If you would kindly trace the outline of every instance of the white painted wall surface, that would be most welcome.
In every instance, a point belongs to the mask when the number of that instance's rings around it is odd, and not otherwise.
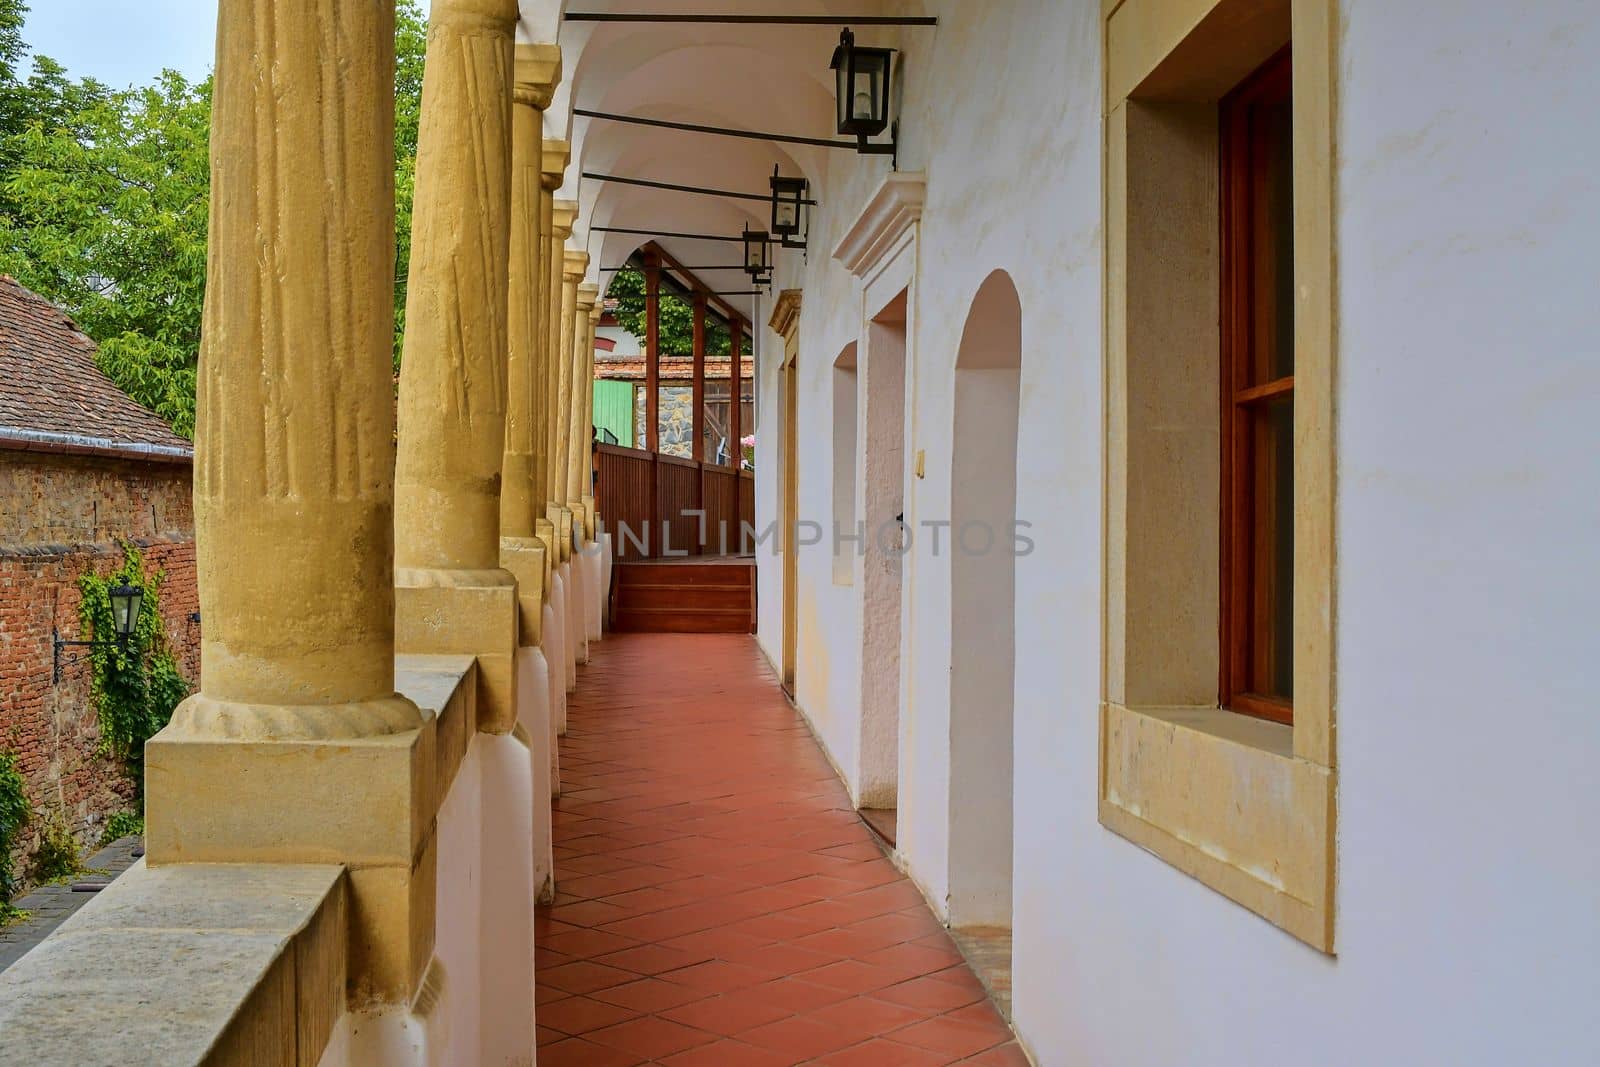
[[[907,448],[926,450],[927,479],[908,484],[909,517],[948,517],[954,357],[969,303],[991,270],[1011,272],[1024,310],[1018,505],[1039,546],[1017,569],[1015,992],[1018,1027],[1043,1064],[1585,1064],[1600,1061],[1592,992],[1600,983],[1600,868],[1593,606],[1600,601],[1600,496],[1596,483],[1600,329],[1593,250],[1600,235],[1599,8],[1583,0],[1522,4],[1346,0],[1340,32],[1338,739],[1340,774],[1338,958],[1319,954],[1098,825],[1095,802],[1100,658],[1101,278],[1100,2],[973,3],[924,4],[941,28],[900,33],[909,77],[900,166],[928,170]],[[854,281],[827,255],[887,165],[838,153],[819,184],[812,257],[783,256],[777,288],[802,287],[800,411],[802,516],[831,515],[832,358],[863,333]],[[948,866],[949,565],[919,550],[910,562],[903,744],[902,849],[916,879],[941,903]],[[859,618],[823,546],[801,555],[799,701],[838,763],[848,765],[859,703]],[[763,360],[758,514],[776,517],[777,360]],[[776,662],[781,619],[776,561],[762,560],[761,642]]]
[[[596,329],[596,338],[614,342],[614,347],[609,354],[618,357],[639,357],[642,353],[642,346],[639,340],[630,332],[619,326],[601,326]],[[602,275],[602,284],[608,284],[614,275]]]

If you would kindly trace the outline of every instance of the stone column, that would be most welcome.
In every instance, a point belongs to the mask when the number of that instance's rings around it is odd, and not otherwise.
[[[560,271],[560,253],[551,249],[557,245],[554,194],[563,183],[570,156],[568,142],[546,139],[543,144],[539,234],[541,253],[534,297],[537,319],[535,393],[543,398],[536,428],[536,488],[535,497],[537,534],[547,547],[547,571],[544,593],[547,604],[552,593],[553,570],[559,559],[556,526],[550,521],[548,505],[551,500],[550,440],[553,427],[551,401],[553,397],[547,385],[553,361],[551,288]]]
[[[507,375],[507,309],[511,189],[513,33],[518,13],[517,0],[435,0],[432,10],[420,132],[406,333],[400,383],[396,510],[397,645],[401,652],[419,654],[472,654],[479,662],[479,729],[504,734],[516,726],[515,672],[518,620],[515,579],[500,566],[500,487],[505,438]]]
[[[525,647],[537,647],[542,641],[542,605],[546,597],[550,565],[546,545],[537,536],[544,505],[538,470],[543,461],[543,421],[548,415],[537,387],[542,382],[543,352],[539,343],[543,301],[536,299],[547,247],[540,235],[543,148],[542,115],[561,76],[561,52],[556,45],[520,45],[516,46],[512,122],[512,180],[508,317],[508,396],[506,440],[501,482],[501,563],[518,581],[520,643]]]
[[[570,522],[575,526],[581,522],[581,508],[575,506],[575,499],[571,491],[571,456],[577,421],[575,385],[580,338],[586,332],[588,312],[592,307],[592,299],[586,308],[580,295],[589,260],[587,253],[568,250],[566,254],[563,290],[563,329],[558,394],[561,421],[557,441],[557,499],[571,516]]]
[[[584,426],[589,427],[589,443],[584,450],[584,461],[582,497],[584,501],[584,513],[590,522],[586,532],[590,542],[594,540],[600,530],[600,516],[595,508],[594,488],[595,364],[595,340],[600,332],[600,320],[605,317],[605,295],[597,294],[594,309],[589,314],[589,351],[586,358],[587,367],[583,374],[589,383],[589,389],[584,396]]]
[[[208,281],[199,369],[194,499],[205,668],[201,692],[185,701],[145,750],[148,863],[344,863],[351,877],[349,992],[353,1005],[409,1000],[431,951],[434,925],[433,721],[395,692],[393,597],[393,433],[392,366],[394,221],[393,148],[394,5],[319,1],[231,0],[220,5],[212,117]]]
[[[582,540],[587,543],[593,540],[593,519],[590,472],[592,465],[593,426],[592,415],[595,335],[600,293],[599,285],[583,285],[578,292],[578,310],[574,360],[574,429],[571,443],[568,498],[574,511],[582,517]]]
[[[572,269],[564,242],[570,237],[577,213],[577,203],[570,201],[556,201],[553,205],[553,224],[551,238],[551,260],[552,268],[550,293],[549,348],[551,356],[547,386],[552,418],[548,436],[548,476],[547,515],[555,529],[559,564],[567,562],[571,553],[570,514],[565,507],[564,426],[561,419],[563,370],[569,362],[573,302],[567,298],[568,289],[572,289],[574,301],[577,280],[567,278]]]

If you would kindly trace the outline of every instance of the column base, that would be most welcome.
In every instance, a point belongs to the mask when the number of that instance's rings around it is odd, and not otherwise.
[[[547,506],[547,517],[554,529],[559,557],[555,562],[559,564],[570,561],[572,550],[573,513],[563,505],[550,502]]]
[[[478,731],[507,735],[516,725],[515,663],[520,629],[516,579],[504,570],[466,571],[396,569],[396,654],[439,655],[473,655],[478,663]]]
[[[545,571],[542,595],[544,603],[549,604],[552,593],[554,572],[558,562],[559,552],[556,527],[546,518],[536,520],[536,537],[545,547]]]
[[[420,983],[433,948],[436,895],[436,721],[402,698],[343,706],[334,721],[399,722],[408,712],[416,727],[368,736],[275,738],[268,734],[225,736],[209,730],[246,723],[316,723],[320,709],[231,704],[199,695],[181,705],[172,723],[146,744],[145,755],[148,865],[197,863],[343,864],[348,870],[352,898],[348,989],[351,1007],[409,1002]]]
[[[547,548],[543,541],[536,538],[502,538],[500,552],[501,566],[517,580],[517,588],[520,646],[525,648],[538,647],[542,642],[542,607],[545,599],[546,577],[549,570]]]

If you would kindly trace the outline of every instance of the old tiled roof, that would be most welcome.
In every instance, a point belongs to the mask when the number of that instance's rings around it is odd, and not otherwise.
[[[642,356],[616,356],[605,353],[596,353],[596,379],[603,380],[645,381],[646,377],[646,363]],[[693,380],[693,358],[665,356],[659,362],[658,380]],[[726,356],[706,358],[705,377],[709,381],[729,380],[732,361]],[[741,365],[742,378],[750,379],[752,368],[751,357],[746,355]]]
[[[168,461],[192,459],[192,444],[179,436],[159,417],[119,390],[94,362],[95,344],[59,309],[8,276],[0,275],[0,448],[57,451],[137,457]]]

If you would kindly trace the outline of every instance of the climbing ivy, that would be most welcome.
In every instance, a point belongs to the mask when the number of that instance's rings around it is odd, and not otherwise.
[[[23,779],[17,768],[17,757],[14,753],[0,752],[0,926],[19,915],[11,903],[18,885],[12,861],[20,833],[33,814],[27,798]]]
[[[124,543],[124,562],[118,570],[104,577],[89,573],[80,576],[80,620],[84,638],[106,642],[90,648],[93,671],[93,694],[97,707],[100,731],[99,752],[119,761],[142,793],[144,743],[169,722],[173,709],[190,693],[167,640],[159,599],[166,572],[147,574],[141,552],[132,543]],[[133,638],[125,647],[117,644],[109,590],[124,583],[144,589],[143,605]]]

